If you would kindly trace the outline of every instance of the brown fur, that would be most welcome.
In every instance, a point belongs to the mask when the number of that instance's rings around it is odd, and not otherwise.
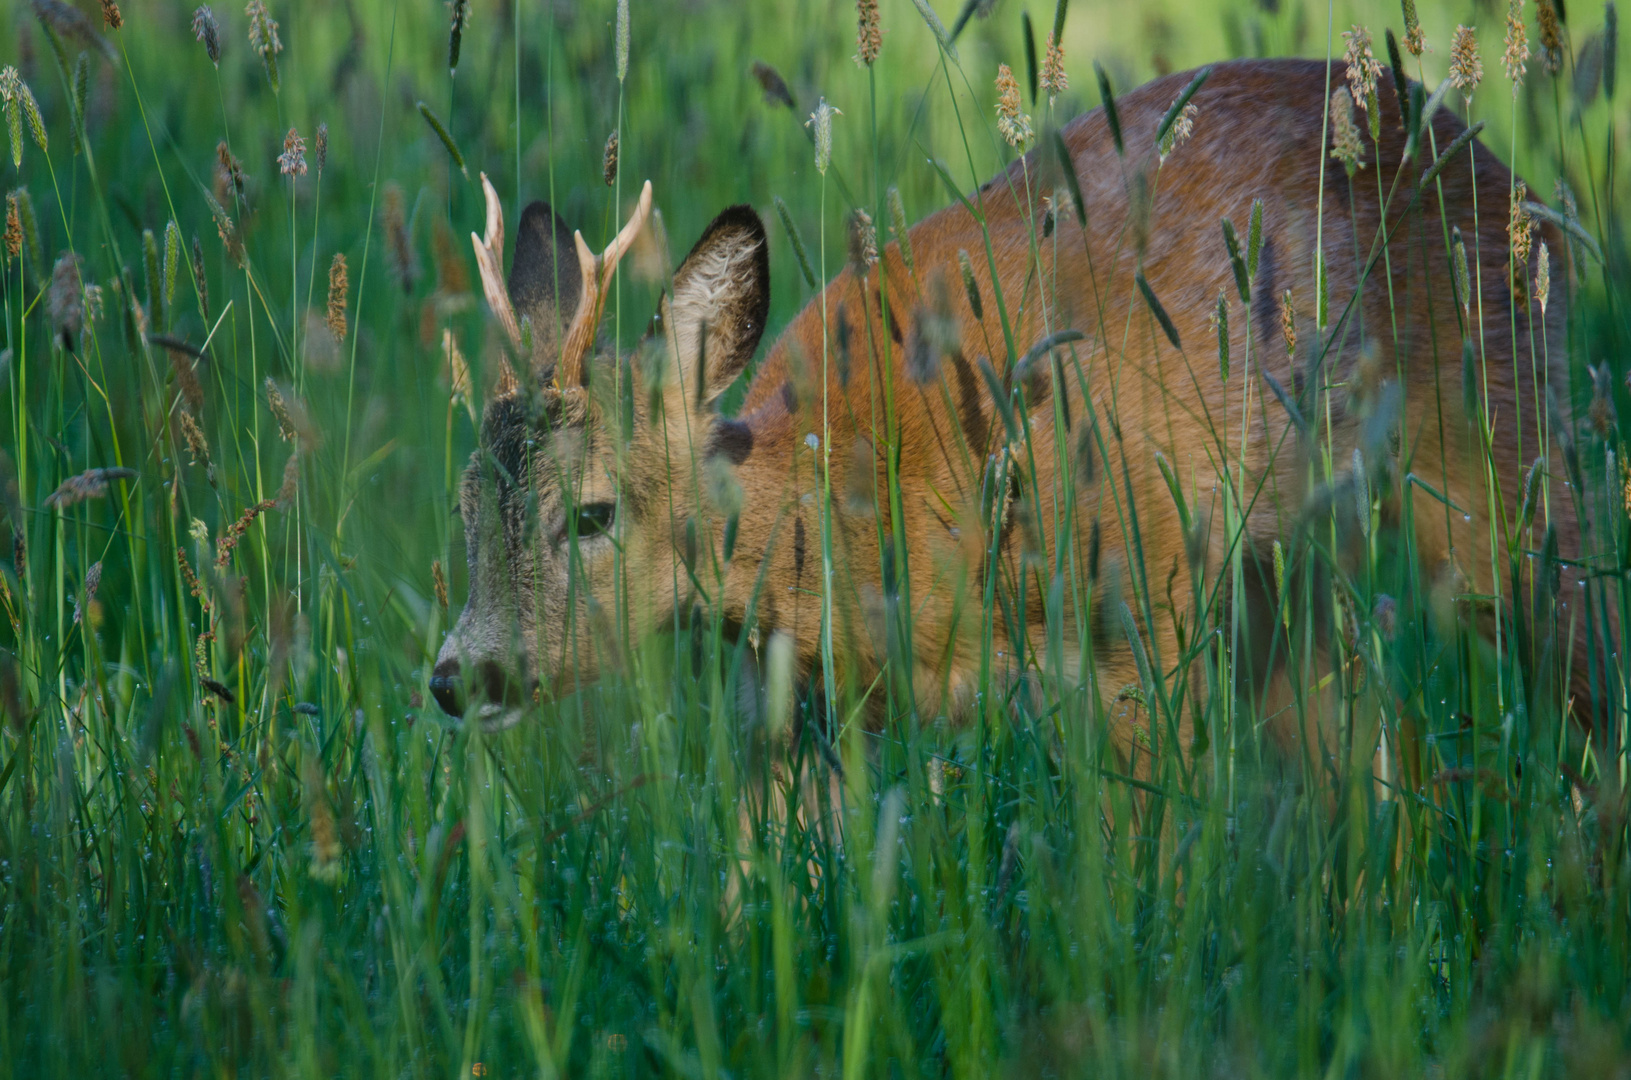
[[[1509,171],[1476,144],[1478,230],[1466,154],[1442,170],[1443,224],[1436,190],[1401,220],[1427,151],[1393,185],[1404,146],[1396,99],[1384,79],[1381,158],[1349,180],[1321,143],[1325,103],[1345,73],[1317,61],[1219,63],[1198,95],[1195,134],[1158,167],[1153,132],[1189,74],[1157,80],[1118,100],[1127,156],[1118,159],[1101,109],[1063,129],[1085,201],[1086,237],[1042,152],[1032,152],[978,192],[1017,357],[1058,330],[1079,329],[1086,338],[1011,371],[982,231],[961,205],[937,212],[910,230],[914,274],[891,243],[876,267],[846,269],[794,319],[763,361],[737,418],[724,421],[706,405],[747,363],[763,325],[751,261],[704,238],[682,268],[659,321],[671,361],[655,373],[635,362],[634,427],[623,450],[604,360],[594,389],[555,433],[551,470],[580,503],[623,498],[618,533],[626,558],[585,549],[582,581],[569,596],[567,557],[520,541],[500,560],[479,528],[472,535],[472,599],[437,668],[456,673],[459,658],[504,664],[519,646],[535,674],[587,677],[616,659],[617,628],[636,638],[707,598],[734,624],[792,635],[803,672],[817,669],[823,568],[820,469],[806,438],[829,423],[836,658],[849,685],[867,687],[885,658],[885,564],[879,543],[898,504],[906,546],[916,700],[923,711],[965,712],[980,682],[982,626],[990,618],[1001,669],[1043,642],[1042,600],[1062,541],[1078,586],[1097,570],[1093,611],[1066,615],[1065,678],[1089,680],[1106,702],[1143,683],[1120,605],[1125,601],[1150,664],[1170,674],[1180,655],[1179,626],[1196,627],[1191,574],[1204,593],[1230,559],[1220,513],[1220,461],[1236,461],[1247,398],[1248,592],[1249,625],[1273,628],[1270,551],[1321,497],[1351,499],[1354,447],[1391,522],[1411,500],[1423,582],[1444,592],[1491,592],[1487,513],[1515,520],[1530,459],[1562,457],[1538,443],[1536,397],[1564,372],[1562,288],[1554,289],[1544,355],[1537,313],[1518,310],[1515,364],[1505,269]],[[1326,168],[1323,228],[1333,325],[1349,300],[1378,230],[1378,188],[1391,193],[1393,239],[1324,364],[1331,405],[1306,419],[1316,430],[1304,448],[1261,369],[1308,409],[1315,329],[1314,247],[1321,162]],[[1460,337],[1443,234],[1459,225],[1482,280],[1483,340],[1497,492],[1491,495],[1463,407]],[[1244,235],[1253,198],[1265,202],[1263,251],[1248,318],[1240,305],[1218,221],[1228,215]],[[1027,591],[1024,641],[982,603],[993,531],[1002,575]],[[1208,320],[1221,289],[1230,298],[1231,377],[1223,381]],[[1010,438],[990,382],[1023,386],[1025,440]],[[1578,527],[1556,484],[1551,511],[1565,559],[1580,552]],[[1281,343],[1278,298],[1292,289],[1301,345],[1294,365]],[[1133,284],[1139,265],[1185,349],[1173,349]],[[1310,460],[1329,427],[1335,489],[1310,490]],[[1365,422],[1392,399],[1402,411],[1402,448]],[[1161,455],[1176,476],[1196,522],[1187,536],[1158,464]],[[976,322],[957,267],[961,248],[972,260],[984,318]],[[1471,514],[1470,521],[1401,481],[1407,469]],[[561,496],[540,492],[537,515],[546,531],[561,518]],[[1440,151],[1464,129],[1446,110],[1432,124]],[[889,498],[884,450],[899,444],[898,503]],[[1054,231],[1036,248],[1047,190],[1055,199]],[[1025,478],[994,485],[992,469],[1007,458]],[[710,346],[699,375],[696,341],[704,321]],[[482,521],[484,501],[471,493],[465,520]],[[1274,698],[1268,669],[1255,672],[1257,691]],[[1146,558],[1140,568],[1129,555],[1135,526]],[[890,396],[899,429],[884,425]],[[1058,532],[1073,504],[1072,533]]]

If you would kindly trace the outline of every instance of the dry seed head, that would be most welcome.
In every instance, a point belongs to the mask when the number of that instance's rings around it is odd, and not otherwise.
[[[1040,81],[1041,88],[1048,96],[1050,106],[1069,88],[1068,76],[1065,71],[1062,45],[1055,41],[1053,32],[1049,31],[1046,41],[1046,46]]]
[[[1158,149],[1162,163],[1180,145],[1192,135],[1195,119],[1198,114],[1198,108],[1194,103],[1187,103],[1177,115]]]
[[[1020,90],[1011,70],[1006,63],[1000,63],[995,83],[999,98],[996,107],[998,131],[1013,148],[1021,149],[1034,137],[1030,118],[1022,112]]]
[[[824,175],[831,161],[832,147],[832,118],[836,115],[842,115],[841,111],[827,103],[824,97],[819,100],[815,111],[811,115],[805,126],[813,128],[815,137],[815,164],[819,174]]]
[[[336,342],[344,342],[347,334],[347,312],[349,283],[347,262],[343,253],[335,253],[329,271],[326,323]]]
[[[967,297],[976,322],[983,322],[983,305],[979,286],[973,270],[967,249],[959,249],[957,253],[959,268]]]
[[[1448,77],[1453,86],[1460,90],[1466,103],[1470,105],[1471,100],[1483,76],[1483,68],[1476,41],[1475,28],[1458,24],[1453,36]]]
[[[612,186],[616,181],[619,159],[619,134],[614,130],[608,137],[605,145],[603,159],[603,178],[607,186]]]
[[[104,497],[107,493],[109,483],[115,480],[127,480],[136,478],[138,474],[134,469],[114,467],[90,469],[65,481],[46,498],[45,505],[54,508],[65,508],[90,499]]]
[[[765,102],[770,105],[780,105],[791,109],[795,107],[793,99],[784,79],[774,67],[756,59],[751,66],[751,72],[758,83],[764,95]]]
[[[864,208],[858,208],[851,214],[849,233],[849,259],[863,273],[879,261],[876,227],[870,214]]]
[[[1513,84],[1513,95],[1517,95],[1526,72],[1526,62],[1530,55],[1527,39],[1527,32],[1523,17],[1524,0],[1509,0],[1506,22],[1506,35],[1503,62],[1507,76]]]
[[[197,40],[204,44],[209,60],[218,68],[221,57],[220,31],[218,22],[209,5],[201,5],[195,10],[191,28]]]
[[[280,173],[287,176],[304,176],[308,172],[305,158],[306,142],[298,133],[296,128],[291,127],[285,137],[282,154],[278,158]]]
[[[1288,358],[1294,358],[1296,352],[1297,338],[1295,323],[1295,310],[1291,291],[1287,289],[1282,295],[1280,305],[1281,326],[1283,340]]]
[[[468,364],[459,347],[455,336],[451,328],[443,328],[443,350],[448,369],[448,374],[451,396],[454,401],[469,401],[471,397],[471,379]]]
[[[298,449],[292,451],[286,462],[280,487],[272,502],[280,508],[286,508],[292,505],[298,490],[300,453]]]
[[[386,236],[390,250],[393,270],[400,286],[405,294],[411,294],[418,276],[418,266],[407,229],[403,193],[401,187],[393,182],[386,185],[383,201],[383,213]]]
[[[1528,262],[1532,247],[1534,220],[1524,205],[1528,192],[1524,181],[1516,180],[1512,186],[1508,233],[1511,253],[1514,262],[1521,265]]]
[[[857,0],[858,23],[857,38],[857,53],[854,58],[858,65],[870,67],[876,61],[881,50],[883,36],[879,8],[877,0]]]
[[[202,386],[192,365],[192,357],[179,349],[167,348],[176,383],[180,390],[182,398],[194,412],[201,411],[204,401],[204,394]]]
[[[1541,0],[1537,13],[1537,20],[1541,52],[1545,67],[1548,73],[1555,76],[1561,71],[1563,60],[1563,50],[1560,25],[1557,13],[1550,0]]]
[[[1627,463],[1625,467],[1625,475],[1623,486],[1622,499],[1628,515],[1631,515],[1631,463]]]
[[[328,126],[326,122],[320,122],[317,128],[314,143],[314,148],[316,163],[319,174],[325,169],[328,149]]]
[[[253,50],[261,59],[274,93],[279,90],[279,82],[276,55],[283,47],[277,33],[278,25],[270,16],[263,0],[248,0],[245,11],[249,21],[248,39]]]
[[[115,0],[101,0],[102,11],[105,24],[115,30],[121,29],[123,22],[122,15]]]
[[[268,376],[264,383],[270,409],[278,423],[281,438],[285,441],[293,441],[297,439],[298,430],[286,402],[274,381]]]
[[[897,187],[889,186],[886,196],[891,222],[891,229],[898,243],[901,257],[909,273],[915,273],[914,260],[910,244],[908,225],[902,200]]]
[[[1329,107],[1333,147],[1330,156],[1343,164],[1350,178],[1356,171],[1365,167],[1362,138],[1354,117],[1352,96],[1349,89],[1345,86],[1336,88],[1331,97]]]
[[[433,585],[437,601],[442,610],[446,612],[449,606],[447,584],[440,560],[433,560],[431,571],[432,570]]]
[[[53,269],[52,281],[48,296],[48,306],[51,322],[58,332],[73,336],[77,335],[82,326],[84,315],[82,286],[79,255],[68,253],[59,258]]]
[[[1374,55],[1371,34],[1366,28],[1354,23],[1351,30],[1342,34],[1346,44],[1345,61],[1347,65],[1347,76],[1353,101],[1360,109],[1368,109],[1377,89],[1377,82],[1383,67]]]
[[[210,456],[208,443],[205,435],[190,411],[184,408],[178,410],[177,415],[182,432],[190,457],[189,464],[196,465],[201,461],[208,465]]]
[[[1548,303],[1551,279],[1549,251],[1547,246],[1543,241],[1539,249],[1536,275],[1535,296],[1541,308],[1544,320]]]
[[[1403,16],[1406,29],[1404,43],[1405,49],[1414,56],[1419,57],[1427,50],[1416,9],[1415,0],[1403,0]]]
[[[7,193],[4,241],[7,260],[20,257],[22,249],[23,237],[16,192]]]
[[[241,195],[245,185],[245,180],[241,162],[230,150],[226,141],[218,141],[217,152],[218,171],[230,182],[231,188]]]

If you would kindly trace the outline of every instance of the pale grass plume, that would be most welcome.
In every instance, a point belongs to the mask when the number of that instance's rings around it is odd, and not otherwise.
[[[298,440],[298,428],[287,403],[274,380],[268,376],[264,383],[269,408],[278,423],[280,438],[292,442]]]
[[[851,214],[849,233],[849,260],[863,273],[878,263],[879,256],[876,226],[869,212],[862,208],[858,208]]]
[[[1041,88],[1048,96],[1050,107],[1069,87],[1069,81],[1064,66],[1064,55],[1062,45],[1055,40],[1054,33],[1050,30],[1047,36],[1044,57],[1040,79]]]
[[[1512,82],[1514,97],[1519,93],[1526,71],[1526,63],[1531,54],[1528,44],[1527,31],[1523,16],[1524,0],[1509,0],[1506,22],[1505,50],[1503,56],[1503,63],[1508,79]]]
[[[858,65],[869,67],[875,63],[880,53],[883,36],[878,0],[857,0],[857,52],[854,58]]]
[[[819,174],[824,175],[830,164],[832,152],[832,120],[834,116],[842,115],[842,111],[829,104],[823,96],[805,126],[813,128],[815,139],[815,164]]]
[[[1033,137],[1032,121],[1022,110],[1019,86],[1009,66],[1000,62],[995,82],[998,93],[996,108],[998,132],[1012,148],[1023,150]]]
[[[66,253],[58,259],[53,269],[52,281],[48,295],[49,317],[58,334],[65,335],[70,341],[78,335],[84,320],[83,291],[80,256],[73,253]]]
[[[1177,114],[1158,148],[1160,160],[1164,163],[1165,159],[1192,136],[1199,108],[1192,102],[1186,104]]]
[[[902,259],[909,273],[915,273],[914,260],[909,237],[909,229],[903,202],[897,187],[892,185],[887,190],[886,199],[890,216],[891,230],[897,241]]]
[[[1354,116],[1352,95],[1348,87],[1340,86],[1332,94],[1329,106],[1332,147],[1330,156],[1342,163],[1348,176],[1352,177],[1356,171],[1365,167],[1363,142]]]
[[[1549,249],[1544,241],[1539,246],[1538,259],[1538,264],[1536,272],[1535,297],[1539,304],[1544,319],[1548,304],[1551,280]]]
[[[620,83],[626,79],[630,49],[630,20],[628,0],[617,0],[616,15],[615,42],[617,76]]]
[[[1469,105],[1483,77],[1483,67],[1477,44],[1475,27],[1458,25],[1453,36],[1448,77],[1453,86],[1461,91],[1464,101]]]
[[[1511,191],[1508,233],[1511,253],[1515,263],[1520,265],[1528,263],[1533,240],[1534,220],[1524,204],[1528,194],[1526,182],[1515,179]]]
[[[245,10],[249,23],[248,38],[252,49],[261,59],[273,92],[277,93],[280,85],[276,57],[283,47],[278,35],[278,24],[270,15],[263,0],[248,0]]]
[[[190,458],[189,464],[196,465],[202,462],[208,465],[210,458],[209,446],[205,434],[190,411],[181,407],[176,414]]]
[[[1378,79],[1382,72],[1382,66],[1374,54],[1371,34],[1367,28],[1354,23],[1350,31],[1345,31],[1342,35],[1346,43],[1345,58],[1349,86],[1354,105],[1370,114],[1374,110]]]

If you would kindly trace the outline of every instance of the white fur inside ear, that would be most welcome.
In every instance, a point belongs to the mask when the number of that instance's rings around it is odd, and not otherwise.
[[[756,286],[754,275],[755,256],[762,240],[747,233],[733,231],[717,238],[705,248],[692,254],[678,272],[667,320],[671,354],[679,359],[678,372],[687,386],[695,385],[696,367],[706,333],[707,379],[706,394],[710,397],[724,389],[745,364],[747,357],[737,357],[738,345],[756,329],[745,324],[752,305],[745,301]]]

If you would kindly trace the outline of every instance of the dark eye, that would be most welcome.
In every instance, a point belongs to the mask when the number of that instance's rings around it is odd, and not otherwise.
[[[616,504],[611,502],[585,504],[577,508],[576,516],[577,536],[581,540],[609,533],[615,517]]]

